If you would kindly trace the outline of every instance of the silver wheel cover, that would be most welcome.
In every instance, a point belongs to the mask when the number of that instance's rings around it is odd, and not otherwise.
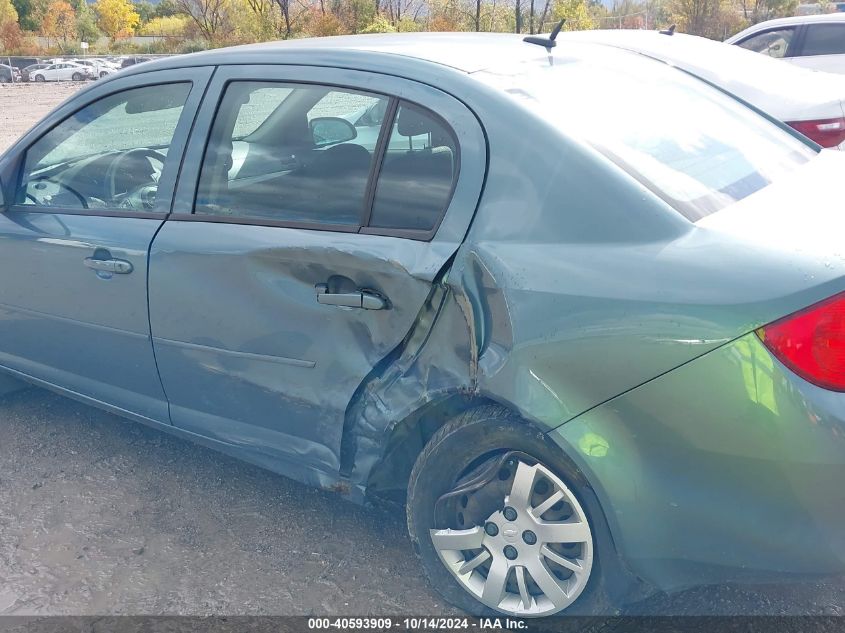
[[[577,599],[586,586],[592,569],[593,555],[593,538],[588,519],[576,497],[558,476],[540,463],[530,465],[516,459],[516,467],[510,492],[504,498],[502,508],[492,513],[484,524],[461,530],[445,529],[430,529],[433,544],[443,562],[460,584],[485,606],[505,614],[523,617],[550,615],[566,609]]]

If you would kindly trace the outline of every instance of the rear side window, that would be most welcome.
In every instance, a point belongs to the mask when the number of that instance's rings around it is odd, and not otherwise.
[[[399,108],[379,176],[369,226],[375,228],[429,231],[435,228],[448,203],[457,173],[457,143],[453,134],[446,124],[432,113],[412,104],[402,103]]]
[[[592,51],[590,58],[557,65],[537,64],[512,75],[488,73],[489,79],[564,133],[590,145],[693,222],[745,198],[810,160],[817,151],[728,95],[689,75],[666,64],[634,56]]]
[[[794,27],[777,29],[754,35],[738,43],[740,47],[776,58],[781,58],[785,57],[795,32]]]
[[[840,24],[811,24],[807,26],[806,32],[801,53],[801,56],[830,55],[841,54],[845,54],[845,23]]]

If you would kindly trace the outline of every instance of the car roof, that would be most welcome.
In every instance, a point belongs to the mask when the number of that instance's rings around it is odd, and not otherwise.
[[[380,59],[381,63],[392,58],[399,63],[399,58],[409,59],[441,65],[465,73],[472,73],[503,63],[527,59],[546,53],[542,47],[525,43],[523,35],[492,33],[401,33],[395,34],[353,35],[291,40],[245,45],[156,60],[136,72],[143,72],[155,69],[239,63],[268,63],[279,62],[312,64],[319,63],[343,67],[345,62],[354,68],[363,61]]]
[[[833,13],[805,15],[780,18],[773,19],[758,23],[746,29],[740,33],[749,33],[763,30],[767,30],[774,27],[783,26],[797,25],[809,23],[830,22],[845,22],[845,13],[838,12]]]

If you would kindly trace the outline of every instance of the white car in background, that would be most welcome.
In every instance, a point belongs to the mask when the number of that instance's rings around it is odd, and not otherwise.
[[[61,62],[52,64],[46,68],[35,71],[31,76],[31,81],[39,82],[50,81],[82,81],[88,79],[93,79],[97,77],[92,68],[73,62]]]
[[[96,59],[79,59],[73,60],[73,62],[82,65],[87,66],[92,69],[96,77],[102,78],[112,74],[121,69],[118,66],[107,61],[94,58]]]
[[[845,77],[836,74],[813,71],[783,63],[738,47],[699,37],[675,33],[638,30],[593,30],[561,33],[557,39],[559,46],[570,40],[592,42],[639,53],[668,63],[694,75],[737,97],[797,130],[824,147],[845,150]]]
[[[788,61],[799,66],[816,70],[845,74],[845,13],[798,16],[771,20],[754,25],[728,39],[725,43],[734,44],[752,51]]]

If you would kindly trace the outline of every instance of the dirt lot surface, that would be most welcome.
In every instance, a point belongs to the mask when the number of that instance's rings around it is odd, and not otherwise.
[[[36,388],[0,399],[0,614],[431,614],[454,613],[424,582],[405,533],[402,514],[362,508],[208,450]],[[845,581],[837,579],[767,587],[714,587],[654,598],[634,607],[638,614],[841,614],[845,605]],[[79,85],[0,85],[0,151],[78,87]]]
[[[54,82],[41,84],[30,83],[12,84],[0,84],[0,152],[4,151],[13,142],[28,130],[46,114],[75,92],[89,83],[87,82]]]

